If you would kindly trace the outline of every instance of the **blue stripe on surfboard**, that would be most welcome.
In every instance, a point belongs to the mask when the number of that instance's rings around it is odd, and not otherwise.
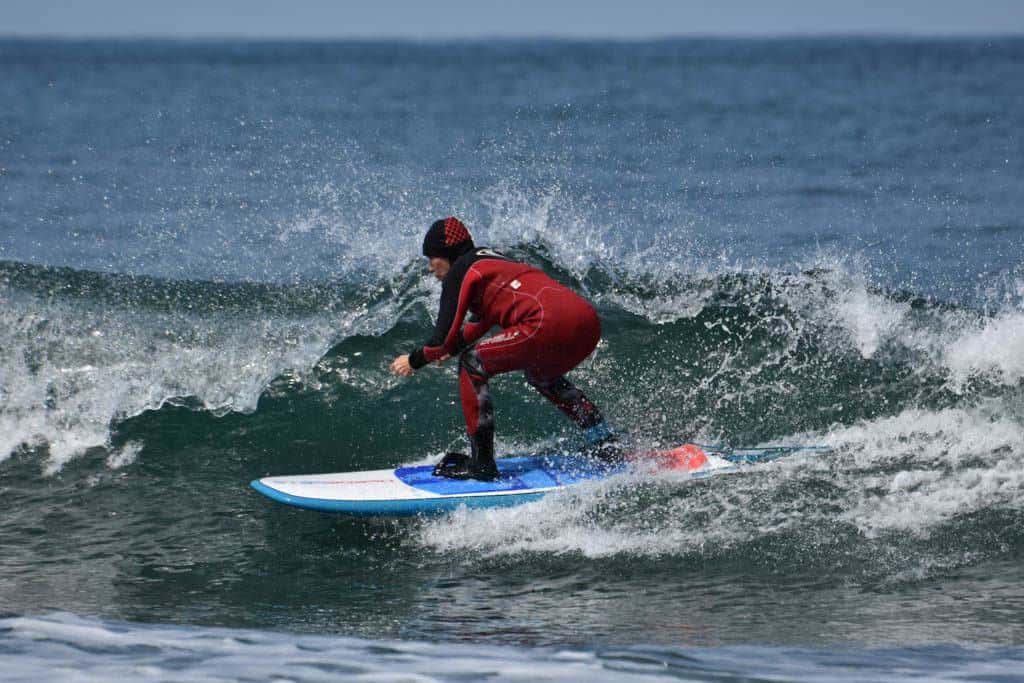
[[[518,491],[569,485],[588,480],[604,478],[625,469],[625,466],[612,466],[594,459],[576,455],[558,455],[554,456],[521,456],[497,459],[496,463],[501,474],[495,481],[458,480],[432,476],[433,466],[416,466],[395,469],[395,476],[406,485],[442,496]]]

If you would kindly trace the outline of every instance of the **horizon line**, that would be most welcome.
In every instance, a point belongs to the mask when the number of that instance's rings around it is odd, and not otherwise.
[[[540,33],[489,33],[467,34],[377,34],[365,33],[308,35],[239,33],[72,33],[68,32],[40,33],[0,32],[0,40],[106,40],[179,41],[228,40],[262,42],[332,42],[336,41],[437,43],[444,42],[518,41],[611,42],[650,42],[680,40],[768,40],[845,38],[850,39],[946,39],[999,40],[1024,38],[1024,30],[1004,32],[937,32],[857,30],[773,32],[711,32],[639,34],[635,35]]]

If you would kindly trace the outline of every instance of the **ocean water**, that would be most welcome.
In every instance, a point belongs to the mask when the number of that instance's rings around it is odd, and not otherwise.
[[[0,657],[9,680],[476,680],[1024,680],[1024,39],[834,39],[798,40],[371,42],[0,41]],[[388,374],[388,361],[428,335],[439,291],[418,253],[423,232],[434,218],[461,216],[478,240],[541,266],[594,302],[603,318],[604,341],[572,376],[634,442],[647,448],[695,441],[730,445],[819,444],[831,449],[700,482],[654,474],[588,485],[522,507],[401,521],[351,520],[281,507],[248,490],[247,481],[264,475],[366,469],[429,461],[464,443],[453,367],[425,369],[407,381]],[[493,381],[500,453],[578,444],[579,434],[514,375]]]

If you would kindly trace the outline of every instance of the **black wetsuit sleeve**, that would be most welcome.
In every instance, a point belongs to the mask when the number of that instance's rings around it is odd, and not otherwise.
[[[435,328],[433,334],[424,346],[429,347],[437,347],[443,345],[449,334],[457,312],[461,290],[467,271],[475,260],[471,258],[460,258],[452,267],[442,284],[442,290],[439,311]],[[419,347],[409,354],[409,361],[412,368],[418,369],[426,365],[427,361],[424,355],[423,347]],[[462,348],[463,343],[460,336],[458,347]]]

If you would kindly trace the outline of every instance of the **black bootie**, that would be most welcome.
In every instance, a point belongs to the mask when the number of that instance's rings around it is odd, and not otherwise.
[[[472,457],[461,453],[447,453],[433,471],[434,476],[444,477],[454,479],[473,479],[483,481],[493,481],[499,477],[499,472],[494,459],[493,433],[489,434],[484,430],[480,430],[471,437]]]

